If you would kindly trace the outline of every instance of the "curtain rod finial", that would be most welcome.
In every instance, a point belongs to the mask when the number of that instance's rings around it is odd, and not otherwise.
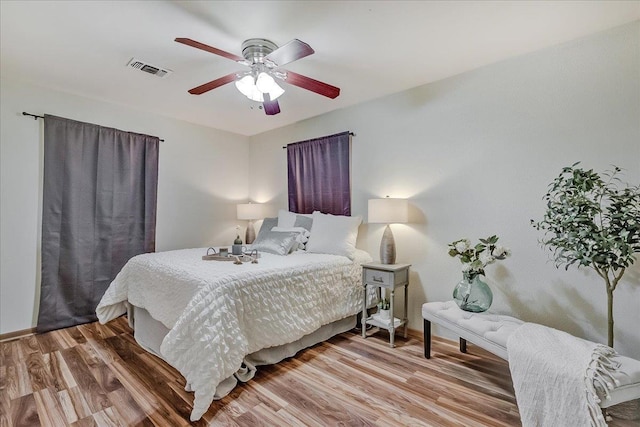
[[[22,115],[25,116],[30,116],[34,118],[34,120],[37,120],[39,118],[45,118],[42,116],[40,116],[25,112],[22,112]]]

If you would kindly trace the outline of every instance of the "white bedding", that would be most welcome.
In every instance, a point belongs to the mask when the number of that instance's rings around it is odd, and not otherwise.
[[[366,252],[358,250],[354,261],[342,256],[296,252],[285,257],[263,253],[258,264],[235,265],[231,262],[202,261],[201,257],[207,250],[202,248],[140,255],[131,259],[108,288],[96,310],[100,323],[105,323],[126,312],[126,302],[145,309],[156,319],[170,329],[161,346],[162,357],[180,371],[195,394],[191,421],[200,419],[212,402],[217,385],[239,369],[245,356],[260,349],[284,344],[294,341],[326,324],[356,314],[362,307],[361,263],[372,260]]]

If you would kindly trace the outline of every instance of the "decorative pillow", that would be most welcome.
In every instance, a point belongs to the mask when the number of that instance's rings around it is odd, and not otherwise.
[[[251,249],[278,255],[285,255],[289,254],[294,246],[295,244],[297,247],[297,242],[296,238],[299,233],[289,232],[266,231],[259,234],[259,235],[251,246]]]
[[[319,212],[314,212],[311,234],[306,246],[307,252],[322,253],[341,255],[354,259],[356,249],[355,246],[358,232],[358,228],[362,221],[362,216],[351,217],[345,216],[336,216],[328,214],[323,214]]]
[[[297,217],[306,217],[311,219],[312,215],[310,214],[299,214],[287,211],[281,209],[278,213],[278,227],[294,227],[297,219]]]
[[[274,217],[272,218],[264,218],[263,222],[260,229],[258,233],[258,237],[264,232],[272,231],[271,230],[272,228],[278,225],[278,218]]]
[[[304,228],[309,231],[311,230],[313,221],[312,217],[304,215],[298,214],[297,213],[295,222],[293,226],[296,227],[300,227]]]
[[[282,227],[293,227],[295,223],[296,215],[295,213],[290,212],[280,209],[278,212],[278,222],[277,226]]]
[[[274,227],[271,231],[280,232],[291,232],[296,233],[297,237],[296,236],[297,246],[298,247],[292,248],[292,251],[299,250],[304,250],[309,237],[310,233],[307,229],[300,227]]]

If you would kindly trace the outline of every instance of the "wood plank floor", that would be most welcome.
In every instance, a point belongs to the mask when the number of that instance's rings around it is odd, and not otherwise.
[[[94,323],[0,343],[0,426],[205,426],[519,426],[520,422],[507,365],[504,361],[471,345],[467,354],[458,353],[457,343],[435,338],[432,359],[423,359],[422,341],[418,338],[396,339],[396,349],[388,348],[388,333],[381,332],[364,340],[358,334],[349,332],[330,339],[276,365],[260,368],[254,380],[239,386],[228,396],[214,403],[199,423],[188,422],[193,395],[184,391],[184,380],[176,370],[138,346],[123,317],[107,325]],[[630,422],[613,420],[611,426],[631,426]]]

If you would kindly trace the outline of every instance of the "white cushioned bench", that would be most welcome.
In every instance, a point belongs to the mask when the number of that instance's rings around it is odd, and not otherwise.
[[[426,359],[431,357],[431,321],[456,333],[460,338],[460,352],[466,352],[466,345],[468,341],[508,361],[506,344],[509,337],[524,321],[508,316],[489,313],[473,313],[461,310],[454,301],[425,303],[422,307],[422,314],[424,321],[424,350]],[[640,398],[640,361],[623,356],[619,355],[611,358],[621,364],[620,368],[613,376],[619,381],[619,385],[609,392],[611,398],[606,400],[599,390],[598,393],[601,400],[600,407],[605,408],[623,402]]]

